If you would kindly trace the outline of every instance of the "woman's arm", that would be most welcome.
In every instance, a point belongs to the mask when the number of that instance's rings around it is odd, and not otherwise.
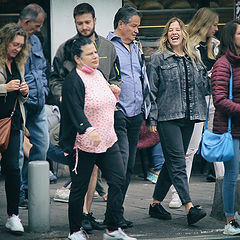
[[[157,98],[159,86],[159,80],[160,82],[159,76],[157,64],[156,60],[156,56],[153,56],[149,64],[148,63],[147,71],[150,87],[152,97],[151,100],[151,108],[147,122],[147,125],[154,126],[158,125],[157,124],[158,113]],[[152,131],[156,131],[157,130],[151,129]]]
[[[212,86],[212,92],[214,104],[215,107],[219,109],[224,113],[227,115],[232,115],[232,116],[236,115],[239,116],[240,114],[240,104],[229,100],[229,86],[230,76],[231,74],[229,64],[227,60],[219,59],[213,66],[211,82]],[[233,86],[234,88],[234,83]]]

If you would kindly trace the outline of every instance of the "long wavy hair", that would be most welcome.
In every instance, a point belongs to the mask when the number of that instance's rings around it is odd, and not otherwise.
[[[208,37],[207,39],[207,34],[209,30],[209,28],[213,25],[215,21],[218,16],[218,14],[209,8],[200,8],[195,14],[189,23],[187,27],[187,30],[189,34],[190,41],[193,46],[197,46],[200,42],[208,40],[207,41],[207,46],[208,58],[215,60],[217,58],[214,54],[212,40],[213,42],[213,37]]]
[[[187,33],[186,27],[182,20],[176,17],[172,17],[167,23],[163,31],[162,37],[160,38],[160,42],[159,51],[161,52],[165,52],[169,54],[173,54],[174,53],[170,51],[171,47],[171,46],[168,40],[168,33],[170,25],[174,22],[178,22],[180,26],[183,36],[183,43],[182,41],[183,49],[184,53],[188,55],[193,63],[194,66],[196,67],[195,59],[197,58],[202,64],[202,62],[200,58],[190,43],[189,38],[188,31]]]
[[[27,34],[23,28],[15,23],[11,23],[7,24],[0,29],[0,64],[3,65],[6,63],[7,59],[7,53],[9,45],[14,39],[17,35],[25,37],[24,38],[24,44],[21,50],[17,55],[15,59],[17,64],[21,67],[23,67],[27,59],[29,53],[30,47]]]

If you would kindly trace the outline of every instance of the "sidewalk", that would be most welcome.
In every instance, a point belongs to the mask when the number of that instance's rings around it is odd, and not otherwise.
[[[191,196],[194,204],[200,204],[204,207],[208,214],[205,218],[193,226],[188,226],[183,206],[179,209],[173,210],[168,208],[169,196],[164,200],[163,205],[166,209],[172,213],[173,220],[168,221],[160,220],[148,217],[148,209],[154,188],[154,184],[150,183],[135,175],[132,180],[125,202],[125,217],[134,222],[134,227],[126,230],[126,233],[138,239],[151,240],[163,239],[167,240],[174,239],[180,240],[217,239],[240,239],[240,236],[230,237],[223,235],[224,222],[219,221],[209,216],[211,209],[215,183],[210,183],[206,182],[205,177],[200,175],[195,175],[191,176],[190,189]],[[68,233],[68,219],[67,215],[68,209],[68,204],[55,202],[52,200],[56,189],[62,186],[66,179],[59,179],[57,184],[50,184],[50,196],[51,200],[50,211],[50,215],[51,231],[47,233],[32,233],[28,231],[28,211],[20,209],[20,217],[22,220],[25,230],[24,235],[18,237],[7,232],[4,226],[7,217],[6,210],[6,200],[4,188],[4,181],[0,180],[0,235],[0,240],[60,240],[67,239]],[[95,218],[103,220],[106,203],[100,198],[93,200],[92,208]],[[103,231],[93,231],[89,236],[89,240],[98,240],[102,239]]]

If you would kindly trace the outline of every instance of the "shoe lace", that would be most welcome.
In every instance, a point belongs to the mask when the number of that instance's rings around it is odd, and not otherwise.
[[[240,228],[239,224],[234,220],[231,220],[230,223],[234,228]]]
[[[93,220],[95,221],[96,218],[94,217],[92,212],[90,212],[89,214],[88,212],[88,217]]]
[[[21,220],[18,215],[13,214],[12,217],[14,219],[19,222],[21,222]]]
[[[96,222],[94,223],[100,224],[100,222],[96,221],[96,218],[94,217],[92,212],[91,212],[89,213],[88,214],[88,218],[89,218],[91,222]]]

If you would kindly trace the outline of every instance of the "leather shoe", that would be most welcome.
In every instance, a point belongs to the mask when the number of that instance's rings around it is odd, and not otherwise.
[[[171,220],[172,218],[170,213],[166,211],[160,203],[152,203],[154,204],[150,204],[149,209],[149,214],[151,217],[165,220]]]
[[[82,224],[81,222],[82,227],[85,231],[89,231],[93,230],[92,224],[91,223],[89,219],[87,214],[83,213],[82,216]]]
[[[189,213],[187,215],[187,219],[188,225],[190,225],[194,224],[206,216],[206,212],[200,205],[196,205],[196,206],[190,208]]]
[[[120,227],[123,229],[129,228],[133,227],[133,222],[128,220],[127,220],[123,217],[119,224],[119,228]]]
[[[105,225],[101,222],[96,221],[95,218],[94,216],[93,218],[93,213],[90,213],[87,215],[92,227],[92,229],[97,230],[104,230],[106,227],[106,225]]]

